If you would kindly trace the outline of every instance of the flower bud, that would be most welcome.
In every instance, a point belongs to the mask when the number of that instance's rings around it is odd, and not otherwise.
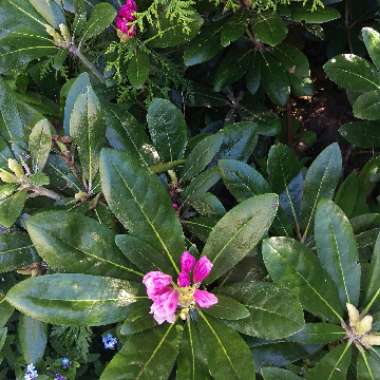
[[[70,41],[71,39],[71,37],[70,32],[66,24],[61,23],[60,25],[59,23],[59,28],[62,36],[65,41]]]
[[[362,336],[368,333],[372,330],[373,317],[369,315],[367,315],[357,323],[354,329],[357,334],[357,335]]]
[[[369,348],[373,346],[380,346],[380,335],[370,334],[361,338],[361,343],[367,348]]]

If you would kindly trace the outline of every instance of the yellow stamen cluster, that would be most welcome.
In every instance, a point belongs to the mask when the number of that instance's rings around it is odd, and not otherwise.
[[[181,310],[179,314],[179,315],[182,320],[186,320],[189,314],[190,310],[194,304],[194,293],[196,289],[196,286],[189,286],[187,287],[178,287],[177,290],[179,294],[179,304],[182,309]]]

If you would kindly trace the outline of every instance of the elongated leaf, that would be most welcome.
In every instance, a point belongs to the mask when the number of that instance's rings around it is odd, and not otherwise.
[[[78,95],[73,107],[70,119],[70,134],[74,142],[77,146],[82,169],[84,176],[88,181],[89,189],[92,189],[93,182],[98,170],[99,162],[99,156],[100,150],[104,144],[105,138],[105,126],[101,114],[101,105],[96,95],[90,86],[88,86],[86,92]]]
[[[359,262],[358,250],[354,236],[352,227],[348,219],[337,205],[333,202],[329,200],[321,200],[318,206],[315,217],[315,231],[314,236],[318,252],[319,258],[324,269],[325,269],[337,286],[340,299],[343,306],[347,303],[357,305],[359,300],[361,269]]]
[[[362,29],[362,34],[363,40],[367,49],[368,53],[371,58],[372,62],[376,65],[379,70],[380,68],[380,33],[374,29],[369,27],[366,27]]]
[[[159,153],[160,157],[163,161],[173,161],[183,157],[187,143],[187,126],[183,115],[177,107],[169,101],[165,99],[155,98],[149,106],[148,110],[147,119],[149,131],[153,142]]]
[[[292,45],[285,43],[280,44],[273,49],[273,55],[285,66],[289,73],[293,73],[296,77],[300,78],[304,78],[310,76],[310,69],[308,59],[304,53],[296,47]]]
[[[368,277],[368,282],[365,289],[365,296],[364,303],[366,304],[371,301],[374,301],[371,310],[380,311],[380,250],[380,233],[377,238],[373,253],[371,260]]]
[[[294,4],[292,8],[292,19],[296,21],[303,21],[307,23],[315,24],[319,24],[324,23],[335,20],[340,18],[341,16],[338,10],[332,7],[319,7],[315,10],[311,10],[310,7],[306,7],[303,5]]]
[[[82,40],[86,40],[92,38],[98,35],[111,25],[114,20],[116,15],[116,11],[114,7],[108,3],[102,2],[95,5],[92,9],[90,17],[86,24],[84,28]]]
[[[13,186],[3,185],[0,188],[0,225],[8,228],[12,226],[16,221],[22,212],[27,198],[27,194],[26,190],[19,191],[17,192],[13,192],[14,189]]]
[[[380,79],[374,66],[361,57],[351,54],[343,54],[331,59],[324,65],[324,69],[329,79],[333,81],[341,87],[347,90],[362,92],[380,89]]]
[[[229,379],[244,380],[255,380],[255,372],[251,353],[247,345],[237,332],[226,326],[224,323],[205,315],[201,311],[199,323],[197,325],[199,329],[205,354],[210,372],[214,379],[219,380]]]
[[[108,277],[95,276],[83,274],[53,274],[28,279],[17,284],[9,290],[6,297],[7,301],[22,313],[33,318],[47,323],[78,326],[96,326],[114,323],[125,319],[127,306],[138,299],[138,294],[141,290],[141,285]]]
[[[255,169],[246,163],[235,160],[220,160],[218,164],[223,180],[227,188],[239,203],[257,194],[263,194],[269,192],[271,190],[269,185],[263,176]]]
[[[205,313],[219,319],[232,320],[238,320],[250,317],[250,312],[244,305],[237,301],[233,298],[226,296],[222,294],[218,294],[218,303],[209,309],[205,309]]]
[[[150,313],[151,301],[149,300],[140,300],[127,306],[126,311],[126,318],[120,328],[120,333],[123,335],[132,335],[147,330],[157,327],[157,324]]]
[[[224,274],[253,250],[270,227],[277,212],[278,204],[278,197],[274,194],[265,194],[252,197],[241,203],[228,212],[216,225],[210,234],[202,253],[206,256],[213,262],[214,266],[210,275],[207,279],[207,283],[211,283]]]
[[[95,220],[78,213],[71,213],[64,211],[47,211],[39,213],[28,218],[26,225],[27,230],[32,241],[40,256],[55,270],[73,273],[83,273],[116,277],[138,279],[139,272],[135,270],[116,247],[114,241],[114,233],[106,227]]]
[[[33,6],[38,13],[52,26],[56,29],[59,29],[59,24],[65,24],[65,19],[62,7],[54,0],[43,0],[45,1],[37,0],[28,0]]]
[[[279,339],[287,337],[301,330],[304,326],[304,320],[303,311],[297,297],[288,289],[269,283],[239,283],[226,288],[221,289],[222,292],[234,298],[244,305],[249,310],[250,314],[248,318],[225,322],[234,329],[246,335],[268,339]]]
[[[176,380],[190,380],[207,379],[209,378],[207,365],[202,348],[202,341],[197,328],[196,330],[196,325],[189,318],[185,326],[185,331],[177,363]]]
[[[6,341],[6,339],[8,330],[5,326],[5,328],[0,328],[0,353]]]
[[[357,380],[380,380],[380,351],[378,348],[370,351],[364,350],[360,351],[360,355],[357,362]]]
[[[343,338],[346,334],[345,330],[341,326],[330,323],[307,323],[302,330],[288,338],[289,341],[295,342],[303,344],[326,344],[336,342]]]
[[[339,132],[349,143],[358,147],[365,148],[376,148],[380,146],[380,126],[378,122],[370,121],[355,121],[347,123],[340,127]]]
[[[111,210],[124,226],[129,231],[152,246],[165,257],[175,270],[181,254],[184,250],[183,232],[170,201],[169,195],[156,176],[149,174],[146,168],[141,167],[136,159],[123,153],[108,149],[103,149],[101,153],[100,169],[102,188],[104,195]]]
[[[47,325],[41,322],[24,315],[21,315],[19,321],[17,330],[18,338],[20,345],[21,352],[26,363],[37,363],[43,358],[47,343]]]
[[[0,234],[0,273],[12,271],[26,266],[31,264],[35,261],[37,261],[37,256],[33,248],[33,244],[25,233],[21,232],[12,232],[8,233],[4,233]]]
[[[201,140],[192,150],[188,156],[185,162],[183,173],[181,177],[181,181],[184,182],[189,181],[202,172],[202,171],[212,160],[219,150],[223,142],[224,134],[219,133],[207,137]]]
[[[144,51],[140,50],[136,50],[131,60],[128,65],[127,71],[127,75],[130,82],[134,87],[138,89],[142,88],[149,76],[149,62],[150,64],[149,55]]]
[[[209,192],[205,192],[191,197],[189,201],[191,205],[200,215],[207,216],[223,216],[226,212],[225,208],[219,199],[213,194]]]
[[[41,119],[33,128],[29,137],[29,150],[32,156],[33,168],[35,171],[39,171],[43,169],[47,161],[52,145],[52,128],[50,124],[47,119]]]
[[[286,25],[282,20],[280,16],[275,13],[260,13],[257,18],[254,28],[257,37],[264,43],[269,45],[273,47],[277,45],[283,41],[286,37],[288,32]]]
[[[360,119],[369,120],[376,120],[380,119],[380,90],[372,90],[374,91],[367,92],[363,94],[358,97],[353,105],[354,116]]]
[[[359,190],[360,186],[359,178],[356,172],[353,172],[348,175],[340,186],[337,193],[335,198],[335,202],[343,211],[348,217],[351,217],[355,208],[359,194]]]
[[[334,322],[339,322],[343,313],[335,284],[323,269],[318,259],[311,250],[304,245],[290,238],[280,237],[274,237],[263,242],[263,257],[265,265],[273,281],[283,284],[296,291],[304,308],[313,314]]]
[[[271,367],[265,367],[260,370],[260,374],[262,375],[263,379],[264,380],[301,380],[301,377],[298,376],[292,372],[288,370],[279,368]]]
[[[307,372],[306,377],[307,380],[319,380],[323,379],[330,380],[347,380],[347,375],[348,369],[351,363],[352,350],[349,343],[345,343],[338,346],[328,353],[317,363],[315,367]]]
[[[332,198],[336,187],[340,178],[342,170],[342,161],[341,152],[338,144],[334,143],[323,150],[313,162],[309,168],[305,177],[304,190],[302,200],[301,210],[302,224],[304,228],[304,237],[307,236],[312,226],[315,211],[318,203],[321,198]]]
[[[100,377],[100,380],[133,380],[167,379],[169,376],[179,351],[183,329],[179,324],[166,324],[164,325],[142,333],[131,336],[121,350],[114,357],[105,369]]]

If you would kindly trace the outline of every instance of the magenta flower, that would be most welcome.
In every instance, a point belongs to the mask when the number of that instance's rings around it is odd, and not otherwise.
[[[177,280],[177,284],[174,283],[171,276],[159,271],[151,271],[144,276],[143,282],[146,287],[148,296],[153,302],[150,312],[159,325],[165,322],[174,323],[177,317],[177,309],[180,309],[179,315],[183,320],[187,319],[190,309],[194,308],[196,305],[201,308],[209,308],[216,304],[218,300],[214,294],[204,290],[200,290],[201,283],[210,273],[213,265],[207,257],[203,256],[198,261],[189,251],[184,251],[181,257],[181,271],[178,276]],[[191,274],[192,277],[193,286],[191,283]]]
[[[115,21],[116,28],[118,29],[118,35],[122,40],[126,40],[135,36],[137,32],[136,26],[131,24],[136,18],[135,14],[137,11],[137,5],[135,0],[126,0],[124,4],[119,8]]]

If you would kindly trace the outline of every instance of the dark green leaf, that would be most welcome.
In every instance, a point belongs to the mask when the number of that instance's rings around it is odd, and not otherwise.
[[[364,350],[360,351],[360,356],[358,357],[357,368],[357,380],[380,380],[380,350],[374,348],[373,351],[368,351]]]
[[[255,95],[260,87],[262,75],[262,71],[261,67],[262,65],[262,61],[260,55],[256,53],[254,57],[251,61],[246,78],[246,82],[247,88],[252,95]]]
[[[271,367],[265,367],[260,370],[260,374],[262,375],[263,379],[264,380],[301,380],[301,377],[300,377],[296,375],[292,372],[288,370],[279,368]]]
[[[287,43],[283,43],[277,46],[273,50],[273,56],[279,60],[289,73],[294,75],[299,78],[307,78],[310,74],[310,68],[309,64],[308,59],[303,52],[296,47]]]
[[[286,37],[288,33],[288,30],[285,23],[282,20],[280,16],[275,13],[260,13],[257,17],[254,28],[255,33],[259,40],[260,40],[264,43],[274,47],[283,41]]]
[[[363,94],[358,97],[353,105],[353,112],[355,117],[360,119],[369,120],[376,120],[380,119],[380,90],[372,90],[374,91],[367,92]]]
[[[335,20],[340,18],[341,16],[338,10],[332,7],[319,7],[315,10],[311,10],[311,9],[302,5],[293,5],[291,14],[293,21],[303,21],[307,23],[316,24],[320,24]]]
[[[133,303],[127,306],[126,311],[126,318],[120,328],[120,333],[123,335],[132,335],[150,329],[157,326],[157,325],[150,313],[151,300],[142,300]]]
[[[250,312],[244,305],[237,301],[233,298],[218,293],[217,295],[218,299],[218,303],[211,308],[203,310],[205,313],[219,319],[232,320],[238,320],[246,318],[250,316]]]
[[[346,178],[340,186],[337,193],[335,198],[335,202],[343,211],[348,217],[351,217],[355,208],[359,192],[360,187],[359,178],[356,172],[351,172]]]
[[[370,301],[374,302],[371,307],[371,311],[375,310],[380,312],[380,298],[378,297],[380,293],[380,235],[378,235],[371,260],[368,276],[368,281],[365,288],[365,292],[364,303],[366,304],[370,302]]]
[[[303,329],[294,335],[291,336],[287,339],[290,341],[302,344],[326,344],[336,342],[342,339],[346,334],[345,330],[341,326],[329,323],[307,323]]]
[[[38,13],[52,26],[56,29],[59,29],[59,24],[65,24],[65,19],[63,10],[61,6],[54,0],[46,0],[42,2],[41,0],[29,0],[29,1]]]
[[[149,55],[144,51],[139,49],[135,51],[135,52],[131,60],[128,65],[127,71],[127,75],[130,82],[136,89],[141,89],[149,76],[150,62]]]
[[[364,121],[355,121],[347,123],[340,127],[339,132],[349,143],[358,147],[363,148],[376,148],[380,146],[380,126],[378,122]]]
[[[16,221],[22,212],[27,198],[27,194],[26,190],[14,192],[14,185],[0,185],[0,225],[8,228],[12,226]]]
[[[372,61],[377,67],[379,70],[380,68],[380,33],[374,29],[369,27],[366,27],[362,29],[362,36],[369,55]]]
[[[48,158],[50,152],[52,147],[52,128],[50,124],[47,119],[42,119],[34,126],[29,137],[29,150],[31,154],[32,158],[33,167],[34,171],[40,171],[44,168]]]

